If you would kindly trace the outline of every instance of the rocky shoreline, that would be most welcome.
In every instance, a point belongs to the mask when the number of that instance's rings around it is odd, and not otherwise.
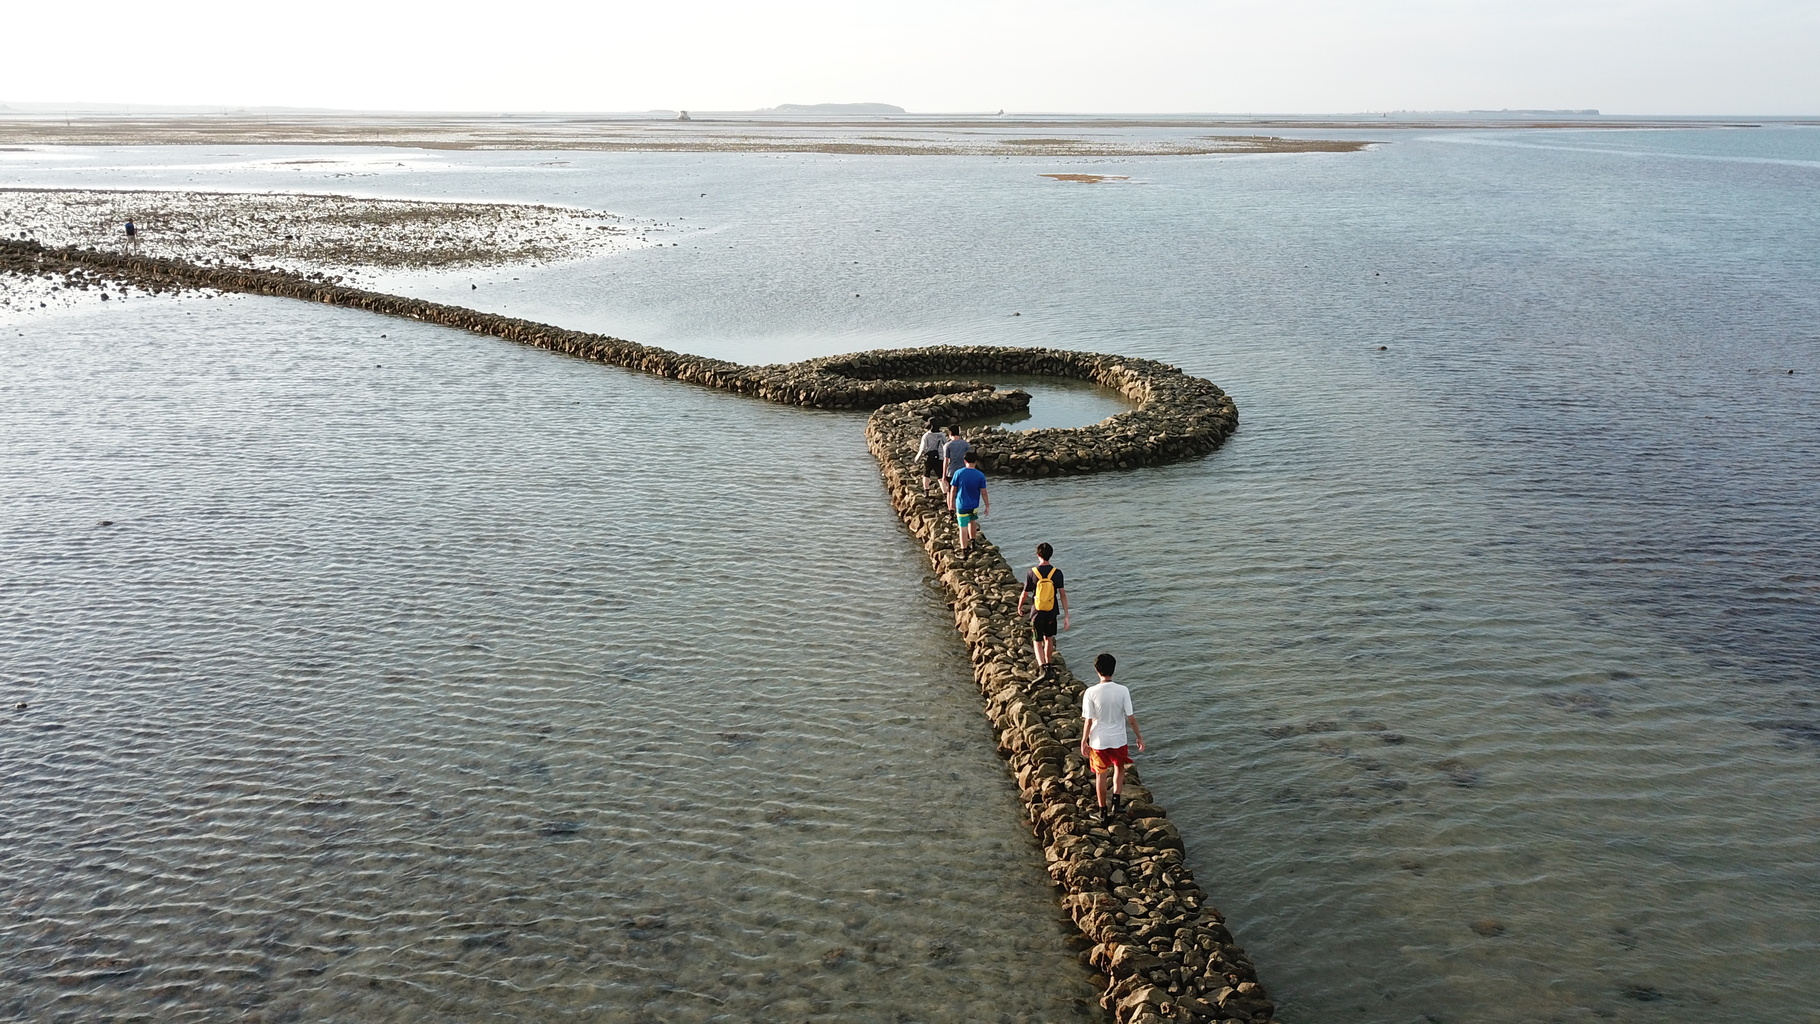
[[[404,270],[478,269],[588,258],[658,244],[649,237],[671,226],[599,211],[531,204],[378,199],[323,193],[0,187],[0,227],[6,235],[58,247],[77,247],[233,267],[279,267],[299,274],[332,268],[338,280]],[[288,164],[331,163],[323,158],[269,163],[274,170]],[[137,224],[138,237],[130,243],[121,230],[127,220]]]
[[[1028,393],[995,389],[966,375],[1039,374],[1091,380],[1124,393],[1138,407],[1088,427],[1018,432],[979,428],[971,436],[989,473],[1036,477],[1129,468],[1194,458],[1216,449],[1237,426],[1237,408],[1218,386],[1156,361],[1039,348],[945,347],[865,352],[772,366],[748,366],[457,307],[359,289],[276,269],[217,268],[144,256],[0,240],[0,273],[126,284],[150,292],[209,289],[302,299],[454,327],[613,365],[783,403],[825,409],[873,409],[865,431],[895,510],[925,551],[952,607],[991,721],[1065,909],[1091,944],[1086,959],[1109,978],[1102,1004],[1120,1024],[1272,1019],[1275,1009],[1251,965],[1187,868],[1182,838],[1148,790],[1130,776],[1127,811],[1108,826],[1098,821],[1091,774],[1078,752],[1081,684],[1058,658],[1055,676],[1037,683],[1023,622],[1015,615],[1020,583],[1012,567],[989,542],[961,556],[952,515],[922,489],[914,445],[927,419],[964,422],[1028,407]]]

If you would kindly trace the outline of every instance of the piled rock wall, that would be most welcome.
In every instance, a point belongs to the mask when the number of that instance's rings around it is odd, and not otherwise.
[[[788,404],[827,409],[872,409],[945,394],[956,400],[933,406],[902,406],[899,415],[963,420],[998,415],[1028,406],[1028,396],[1017,390],[960,402],[961,394],[992,391],[978,380],[928,378],[949,374],[1040,374],[1090,380],[1119,391],[1139,407],[1089,427],[1016,432],[979,427],[970,432],[982,456],[982,468],[995,474],[1042,477],[1165,463],[1202,455],[1216,448],[1237,425],[1236,407],[1215,384],[1154,361],[1042,348],[954,347],[875,351],[768,366],[748,366],[455,306],[353,288],[284,271],[201,266],[174,260],[74,249],[48,249],[32,242],[0,241],[0,271],[42,275],[96,274],[151,291],[207,289],[292,298],[448,326],[583,358]]]
[[[31,242],[0,241],[0,271],[44,275],[83,273],[122,281],[152,292],[188,289],[206,289],[299,299],[463,329],[561,353],[788,404],[831,409],[869,409],[922,396],[982,389],[987,386],[975,381],[923,382],[851,379],[823,371],[811,363],[755,367],[667,350],[598,334],[570,330],[466,308],[349,287],[276,269],[209,267],[173,260],[77,249],[48,249]]]
[[[1181,836],[1133,773],[1127,779],[1128,808],[1109,827],[1099,822],[1092,774],[1079,754],[1082,684],[1058,657],[1058,670],[1049,680],[1036,681],[1026,625],[1015,613],[1022,583],[1013,569],[990,542],[979,543],[964,557],[957,551],[954,520],[939,497],[925,494],[913,450],[923,416],[946,399],[935,399],[879,410],[868,420],[867,440],[880,465],[893,507],[923,547],[947,595],[997,737],[1067,912],[1093,945],[1088,957],[1111,981],[1102,1002],[1121,1024],[1157,1024],[1162,1021],[1267,1020],[1275,1010],[1244,951],[1240,949],[1186,866]]]
[[[1184,460],[1213,451],[1237,428],[1237,409],[1229,396],[1211,382],[1157,361],[1054,349],[975,346],[876,351],[809,361],[824,370],[862,379],[889,374],[918,378],[937,373],[1039,375],[1087,380],[1118,391],[1138,407],[1086,427],[1012,431],[980,426],[968,431],[968,438],[981,453],[981,469],[998,474],[1041,477],[1122,469]],[[919,423],[933,414],[938,421],[951,414],[949,405],[911,402],[879,413],[894,416],[906,424]],[[965,409],[959,419],[984,416]]]
[[[1089,427],[1012,432],[981,428],[969,432],[985,469],[999,475],[1044,476],[1118,469],[1187,459],[1213,450],[1237,427],[1236,407],[1213,383],[1154,361],[1038,348],[945,347],[867,352],[784,365],[751,367],[441,304],[349,288],[279,271],[229,269],[79,250],[47,250],[32,243],[0,241],[0,273],[101,275],[151,290],[205,288],[296,298],[455,327],[601,362],[780,402],[822,408],[875,408],[865,430],[894,508],[923,547],[948,596],[991,721],[1066,911],[1092,943],[1087,959],[1110,979],[1102,1002],[1120,1024],[1270,1019],[1275,1010],[1250,963],[1185,865],[1182,838],[1132,772],[1127,783],[1128,808],[1108,826],[1098,820],[1092,776],[1079,754],[1081,683],[1058,658],[1056,675],[1037,683],[1025,624],[1015,613],[1021,582],[994,546],[984,541],[964,558],[955,550],[956,524],[939,499],[924,493],[914,449],[927,421],[947,423],[994,417],[1027,407],[1030,396],[967,380],[928,380],[942,375],[1041,374],[1091,380],[1121,392],[1138,407]]]

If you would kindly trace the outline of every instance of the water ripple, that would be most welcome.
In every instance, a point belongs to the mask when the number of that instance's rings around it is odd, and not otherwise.
[[[8,491],[0,512],[9,550],[0,656],[8,698],[31,706],[0,717],[0,769],[10,805],[0,836],[0,873],[8,877],[0,1015],[37,1019],[234,1014],[249,1019],[421,1019],[424,1014],[582,1020],[640,1012],[678,1021],[909,1014],[921,1019],[1097,1019],[1091,976],[1066,951],[1065,932],[953,651],[926,644],[942,634],[941,608],[896,600],[921,569],[881,501],[828,507],[827,493],[874,497],[880,488],[853,417],[770,409],[435,329],[390,327],[381,360],[418,383],[361,394],[374,333],[367,318],[260,302],[219,304],[200,317],[178,303],[63,323],[60,347],[8,346],[16,389],[37,397],[7,404],[0,476],[39,484]],[[761,457],[786,439],[820,454],[798,466]],[[106,397],[70,424],[63,415],[81,386]]]

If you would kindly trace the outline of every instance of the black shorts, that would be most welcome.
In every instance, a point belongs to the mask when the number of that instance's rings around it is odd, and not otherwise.
[[[927,477],[939,477],[942,469],[942,459],[939,453],[931,453],[924,456],[922,467],[922,476]]]
[[[1033,638],[1039,640],[1055,637],[1057,631],[1057,614],[1056,610],[1042,611],[1034,611],[1031,627]]]

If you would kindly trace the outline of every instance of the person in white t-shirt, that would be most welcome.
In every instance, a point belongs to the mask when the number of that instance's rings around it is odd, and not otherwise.
[[[1084,691],[1082,701],[1083,725],[1080,746],[1080,754],[1087,759],[1095,776],[1096,796],[1102,821],[1109,821],[1121,805],[1125,766],[1133,764],[1129,749],[1130,739],[1135,739],[1139,752],[1145,751],[1146,747],[1133,711],[1129,690],[1112,680],[1117,660],[1109,653],[1101,653],[1096,657],[1094,665],[1100,681]],[[1107,772],[1112,775],[1110,801],[1107,790]]]

